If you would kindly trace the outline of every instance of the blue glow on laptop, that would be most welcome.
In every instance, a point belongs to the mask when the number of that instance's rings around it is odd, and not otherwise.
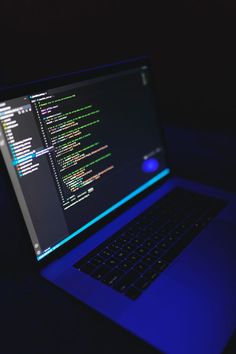
[[[37,256],[37,260],[40,260],[52,252],[56,249],[64,244],[95,223],[100,220],[107,215],[136,196],[149,187],[166,176],[170,173],[170,169],[166,168],[161,172],[157,175],[142,185],[122,199],[106,210],[93,219],[82,227],[80,228],[52,247],[39,256]]]

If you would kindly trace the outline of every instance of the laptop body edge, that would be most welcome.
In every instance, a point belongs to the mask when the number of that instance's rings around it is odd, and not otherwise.
[[[57,286],[135,335],[163,352],[172,353],[221,353],[226,345],[235,328],[236,309],[235,302],[236,290],[233,284],[235,277],[235,263],[233,251],[227,253],[227,251],[235,249],[235,242],[236,223],[233,217],[236,211],[236,196],[230,193],[181,178],[177,177],[171,177],[153,193],[153,198],[149,198],[149,206],[153,204],[154,199],[158,200],[174,188],[179,187],[217,197],[228,201],[228,205],[190,244],[148,289],[135,301],[130,300],[115,291],[73,268],[73,264],[95,248],[106,239],[116,232],[118,222],[98,234],[98,238],[94,237],[92,244],[85,240],[83,247],[79,247],[42,270],[41,275]],[[213,254],[211,246],[213,233],[220,243],[219,250],[223,241],[228,244],[223,254]],[[137,205],[120,217],[122,223],[127,223],[140,212],[140,205]],[[219,256],[224,257],[225,267],[216,281],[212,268],[219,272]],[[195,285],[193,280],[196,275],[198,261],[202,263],[202,269],[197,271],[198,279]],[[216,308],[218,316],[225,317],[224,322],[216,321]],[[218,288],[225,288],[216,297],[215,293]],[[208,271],[207,267],[210,258],[211,269]],[[231,276],[225,277],[224,275],[230,272]],[[148,206],[144,201],[145,210]],[[214,282],[209,281],[213,277]],[[170,296],[174,293],[174,299]],[[172,310],[167,310],[170,306]]]
[[[77,87],[71,77],[68,82],[70,86],[59,86],[65,81],[59,78],[51,88],[46,82],[34,84],[15,90],[12,97],[6,95],[0,103],[0,145],[31,237],[41,275],[47,280],[156,348],[170,354],[199,353],[221,353],[235,328],[236,309],[235,272],[236,198],[234,194],[177,177],[171,176],[159,125],[157,144],[155,138],[154,106],[148,111],[144,110],[154,103],[150,98],[149,81],[151,77],[147,70],[146,59],[118,63],[118,72],[109,65],[109,75],[106,77],[106,67],[82,75],[81,82]],[[227,205],[222,210],[192,241],[136,300],[132,300],[75,268],[76,263],[136,218],[141,216],[176,188],[226,201]],[[41,196],[45,191],[42,177],[54,179],[53,186],[47,188],[47,196],[55,195],[55,204],[48,196],[48,203],[38,222],[36,217]],[[107,106],[114,94],[118,95],[124,87],[121,111],[128,125],[120,124],[118,115],[119,99],[113,102],[114,106]],[[149,124],[134,124],[144,113],[151,118]],[[25,133],[34,130],[36,135],[22,137],[22,131],[14,132],[26,123]],[[94,195],[102,203],[101,207],[93,206]],[[19,187],[23,189],[25,200],[19,197]],[[102,188],[112,175],[108,190]],[[113,129],[120,132],[110,137],[108,133]],[[90,91],[89,84],[97,86],[97,91]],[[114,127],[108,119],[114,113]],[[36,178],[31,186],[30,180],[32,176]],[[37,200],[29,199],[38,193]],[[23,96],[13,96],[19,91]],[[81,204],[86,209],[76,209]],[[81,220],[74,216],[79,212]],[[33,121],[32,110],[36,123],[34,127]],[[117,138],[124,133],[122,141]],[[42,167],[44,171],[37,180]],[[131,144],[130,133],[135,143]],[[127,151],[127,160],[123,159]],[[112,185],[118,185],[117,191]],[[103,91],[107,95],[104,100]],[[140,103],[137,110],[136,102]],[[135,203],[128,204],[132,199]]]

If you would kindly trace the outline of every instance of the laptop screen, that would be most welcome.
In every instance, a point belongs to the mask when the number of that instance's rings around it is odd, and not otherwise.
[[[37,259],[40,260],[74,237],[84,237],[82,232],[168,174],[169,170],[166,164],[165,157],[151,90],[149,69],[145,64],[138,67],[120,70],[61,86],[53,87],[0,102],[0,140],[1,150],[9,173],[33,244]]]

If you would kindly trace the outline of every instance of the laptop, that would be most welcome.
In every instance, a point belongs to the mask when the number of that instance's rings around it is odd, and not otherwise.
[[[221,353],[235,329],[236,319],[236,264],[235,259],[236,217],[236,198],[234,194],[177,177],[172,174],[162,133],[154,84],[149,61],[145,58],[136,58],[3,90],[0,101],[0,142],[1,150],[32,244],[35,260],[43,277],[93,309],[161,351],[169,354]]]

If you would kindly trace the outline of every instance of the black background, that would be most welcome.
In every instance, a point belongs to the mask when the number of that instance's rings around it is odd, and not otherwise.
[[[231,132],[236,111],[235,94],[236,94],[235,43],[236,24],[235,17],[236,3],[232,0],[210,2],[206,0],[186,0],[148,1],[88,0],[84,1],[78,0],[62,2],[54,1],[39,1],[23,0],[18,2],[10,1],[4,2],[1,6],[1,53],[0,82],[2,86],[17,82],[26,81],[75,70],[137,55],[144,54],[150,55],[154,65],[159,87],[161,111],[165,120],[180,124],[226,130]]]
[[[235,191],[235,131],[234,124],[236,109],[236,51],[235,47],[236,21],[236,2],[232,0],[226,1],[189,0],[143,1],[80,0],[63,2],[22,0],[1,3],[1,21],[0,86],[41,78],[138,55],[149,54],[152,60],[158,85],[160,106],[162,118],[167,127],[166,132],[172,158],[179,172],[183,175]],[[30,263],[30,253],[23,242],[25,231],[13,196],[6,192],[5,181],[1,175],[1,238],[3,251],[1,257],[2,283],[1,303],[5,305],[2,313],[3,341],[0,352],[13,354],[44,353],[154,353],[151,349],[101,317],[48,284],[33,272]],[[227,352],[235,352],[232,346]],[[25,258],[19,257],[19,251]]]

